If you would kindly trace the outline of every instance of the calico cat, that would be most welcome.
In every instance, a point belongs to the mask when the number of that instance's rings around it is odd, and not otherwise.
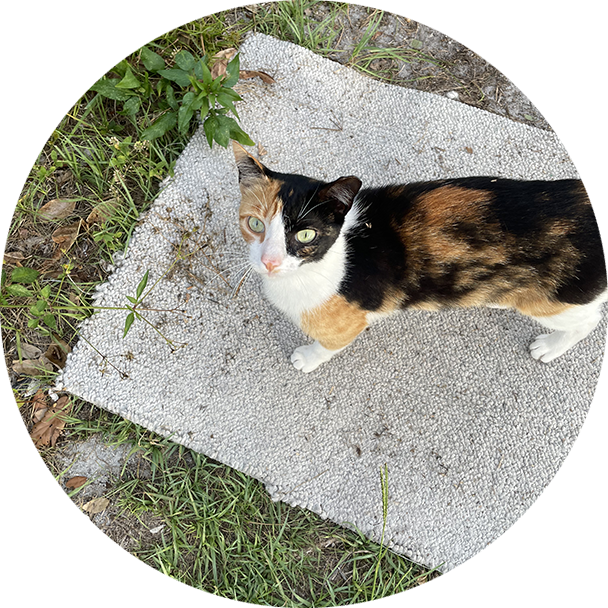
[[[608,299],[606,271],[598,226],[582,182],[574,179],[551,181],[522,181],[491,177],[470,177],[361,189],[361,179],[350,175],[328,183],[300,175],[279,173],[268,169],[238,144],[233,144],[242,196],[239,214],[241,232],[250,249],[250,263],[262,277],[266,297],[316,342],[296,348],[290,360],[298,370],[309,373],[348,345],[373,321],[403,309],[438,310],[447,307],[485,306],[516,309],[554,332],[538,336],[529,347],[533,358],[545,362],[552,361],[589,334],[599,323],[601,304]]]

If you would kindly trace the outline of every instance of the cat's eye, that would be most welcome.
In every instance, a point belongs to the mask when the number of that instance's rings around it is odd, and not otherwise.
[[[300,231],[296,235],[296,239],[301,243],[306,244],[312,242],[316,236],[316,231],[312,229],[305,229]]]
[[[257,218],[253,217],[249,217],[248,220],[248,225],[251,230],[256,233],[260,233],[264,232],[265,228],[264,223],[260,220]]]

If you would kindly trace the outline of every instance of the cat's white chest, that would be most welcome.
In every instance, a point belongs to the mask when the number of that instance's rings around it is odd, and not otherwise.
[[[345,238],[341,234],[336,241],[320,261],[302,264],[292,271],[278,276],[263,276],[263,283],[264,292],[269,301],[288,316],[293,322],[299,325],[302,314],[306,311],[314,309],[325,302],[336,293],[345,273]]]

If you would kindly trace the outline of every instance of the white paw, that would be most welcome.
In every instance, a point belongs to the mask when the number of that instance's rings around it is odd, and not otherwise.
[[[547,363],[557,358],[567,351],[577,340],[571,340],[567,332],[556,331],[550,334],[543,334],[538,336],[530,346],[530,353],[534,359]]]
[[[295,349],[291,357],[291,361],[296,369],[308,373],[314,370],[321,364],[329,360],[336,351],[331,351],[322,347],[317,341],[316,343],[301,346]]]

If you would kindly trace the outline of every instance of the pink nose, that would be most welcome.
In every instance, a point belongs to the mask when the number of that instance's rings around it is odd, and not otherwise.
[[[273,272],[276,268],[280,266],[281,261],[275,258],[271,257],[262,256],[261,260],[264,265],[268,271],[269,272]]]

